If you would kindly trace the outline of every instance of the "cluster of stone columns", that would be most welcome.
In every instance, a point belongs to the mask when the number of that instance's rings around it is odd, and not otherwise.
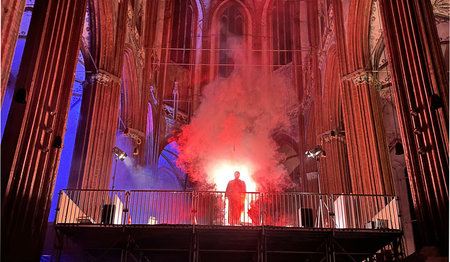
[[[39,261],[45,235],[50,207],[66,125],[79,46],[86,6],[86,0],[51,0],[47,1],[36,1],[23,56],[27,62],[21,64],[12,102],[2,141],[2,164],[1,168],[2,182],[2,261]],[[2,43],[2,74],[4,58],[3,45],[9,46],[16,42],[8,38],[6,43]],[[20,23],[20,10],[11,9],[16,12],[13,24]],[[4,57],[12,57],[15,48],[8,48]],[[17,34],[16,26],[10,34]],[[6,12],[2,1],[2,13]],[[5,30],[2,23],[2,37]],[[2,94],[4,88],[2,75]],[[23,6],[23,1],[17,1]]]
[[[2,142],[2,214],[2,239],[9,239],[2,242],[2,261],[38,261],[42,249],[50,206],[63,142],[80,42],[86,10],[86,0],[36,1],[34,9],[23,57],[27,57],[27,63],[21,64],[13,99]],[[113,3],[106,1],[89,1],[91,37],[87,52],[91,60],[85,59],[87,75],[83,94],[80,124],[78,126],[76,143],[68,187],[104,189],[109,189],[112,158],[112,151],[115,141],[120,98],[122,66],[128,1],[118,2],[117,26],[112,26]],[[10,40],[2,47],[2,74],[4,73],[3,66],[14,53],[14,48],[4,49],[3,47],[14,46],[15,41]],[[21,15],[15,14],[13,18],[9,18],[12,24],[19,23]],[[2,2],[2,12],[6,12],[6,7]],[[2,37],[5,32],[2,23]]]
[[[390,70],[393,77],[393,89],[405,154],[416,220],[416,228],[420,234],[415,238],[419,248],[428,245],[438,246],[443,254],[448,256],[448,175],[449,169],[448,162],[449,158],[448,151],[449,146],[448,139],[448,93],[449,80],[440,45],[430,1],[399,1],[379,0]]]
[[[448,76],[439,42],[430,1],[399,1],[379,0],[380,10],[393,87],[405,154],[416,220],[414,226],[419,234],[415,236],[417,248],[429,245],[439,247],[444,256],[448,253],[448,93]],[[359,193],[394,194],[391,170],[380,113],[378,97],[372,78],[366,45],[369,19],[365,15],[371,3],[360,0],[350,1],[348,27],[345,31],[342,1],[334,0],[333,4],[335,11],[335,30],[341,77],[341,93],[345,131],[351,180],[351,192]]]
[[[88,73],[84,87],[80,116],[68,184],[68,188],[85,189],[109,189],[110,184],[113,154],[112,150],[115,143],[121,91],[123,63],[126,29],[126,22],[128,6],[128,0],[118,3],[117,20],[112,20],[113,17],[108,14],[114,10],[113,3],[106,1],[89,1],[88,8],[90,12],[89,26],[91,31],[90,40],[88,47],[91,59],[86,64],[86,71],[94,73]],[[118,23],[113,27],[111,22]]]
[[[366,36],[369,20],[365,15],[371,4],[371,1],[351,1],[349,11],[347,30],[344,30],[344,20],[342,6],[340,1],[334,1],[336,38],[337,46],[337,55],[339,59],[340,85],[340,91],[342,110],[342,114],[345,130],[351,186],[351,193],[376,194],[393,194],[393,183],[388,150],[382,123],[379,99],[370,74],[367,70],[370,66],[370,61],[367,55],[367,40]]]
[[[351,193],[351,183],[349,175],[349,171],[347,155],[346,138],[343,124],[342,107],[342,101],[339,87],[340,83],[339,64],[335,46],[332,46],[328,53],[324,86],[325,86],[321,104],[321,128],[318,132],[318,139],[323,149],[326,153],[326,157],[320,160],[319,169],[321,180],[322,192],[333,194],[340,193]]]
[[[79,189],[109,189],[113,156],[112,150],[114,146],[117,127],[117,121],[119,112],[120,94],[121,83],[118,77],[104,71],[100,71],[93,74],[88,75],[83,87],[84,88],[79,122],[78,127],[70,173],[69,177],[68,188]]]

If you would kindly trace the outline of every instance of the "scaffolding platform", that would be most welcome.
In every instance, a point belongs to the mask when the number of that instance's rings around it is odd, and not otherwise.
[[[191,225],[147,225],[141,226],[135,225],[119,226],[109,225],[105,226],[97,225],[56,225],[61,244],[66,237],[75,243],[84,253],[85,259],[89,258],[95,261],[200,261],[222,261],[226,262],[253,261],[261,262],[280,261],[388,261],[381,258],[384,250],[389,250],[390,261],[397,261],[401,256],[400,242],[402,234],[401,230],[377,230],[363,229],[355,230],[337,229],[297,228],[265,226],[213,226]],[[65,257],[63,244],[60,246],[61,257]]]
[[[402,258],[401,243],[402,232],[396,196],[341,194],[330,195],[292,192],[276,192],[266,193],[250,192],[242,193],[242,198],[245,202],[239,221],[231,221],[228,215],[229,205],[225,192],[152,191],[136,190],[132,191],[116,190],[66,190],[61,192],[55,219],[55,227],[57,234],[58,257],[65,261],[186,261],[194,262],[221,261],[231,262],[248,261],[264,262],[275,261],[396,261]],[[70,253],[71,245],[63,245],[69,242],[77,246],[77,250]],[[82,256],[72,260],[78,253]],[[237,222],[241,225],[229,225]]]

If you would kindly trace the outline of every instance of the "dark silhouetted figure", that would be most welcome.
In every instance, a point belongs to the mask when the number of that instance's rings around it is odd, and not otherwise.
[[[240,175],[239,171],[234,172],[235,179],[228,182],[225,196],[228,198],[228,203],[229,207],[228,214],[228,220],[230,225],[235,225],[240,223],[240,217],[242,212],[244,208],[245,198],[246,187],[245,182],[239,179]]]

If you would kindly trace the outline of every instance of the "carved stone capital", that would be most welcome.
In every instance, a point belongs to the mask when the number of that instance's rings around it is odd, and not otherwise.
[[[372,72],[365,70],[361,69],[353,72],[343,77],[342,80],[345,81],[347,80],[352,82],[355,85],[360,85],[360,84],[373,82],[373,79]]]
[[[96,82],[105,85],[109,85],[115,83],[120,84],[121,82],[120,78],[114,75],[102,70],[97,71],[99,72],[93,73],[87,76],[87,80],[89,83],[93,83]]]
[[[365,73],[355,76],[352,80],[352,82],[356,85],[358,85],[364,83],[368,83],[372,81],[372,75],[369,73],[365,72]]]

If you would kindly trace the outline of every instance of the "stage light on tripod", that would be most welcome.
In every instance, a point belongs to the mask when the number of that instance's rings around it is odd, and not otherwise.
[[[125,152],[119,148],[118,147],[114,147],[113,150],[114,155],[119,159],[119,160],[124,161],[124,160],[127,156],[126,152]]]

